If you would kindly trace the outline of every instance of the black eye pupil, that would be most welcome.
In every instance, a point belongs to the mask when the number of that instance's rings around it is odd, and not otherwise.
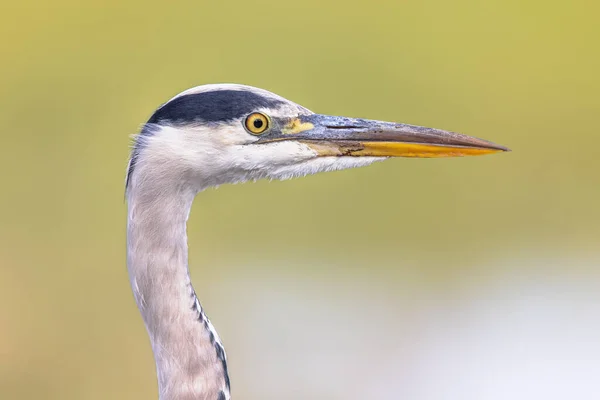
[[[260,129],[263,125],[263,121],[259,119],[255,119],[253,122],[253,126],[257,129]]]

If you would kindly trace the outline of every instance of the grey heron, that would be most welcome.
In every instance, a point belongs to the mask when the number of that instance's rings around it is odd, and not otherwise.
[[[263,178],[286,179],[322,172],[363,166],[391,157],[442,157],[478,155],[509,150],[490,142],[452,132],[398,123],[316,114],[293,102],[262,89],[234,84],[215,84],[196,87],[180,93],[157,109],[135,138],[126,176],[126,195],[128,206],[127,235],[127,262],[132,290],[150,338],[156,364],[160,400],[230,400],[230,388],[225,350],[217,332],[208,318],[197,297],[189,277],[186,224],[195,195],[208,187]]]

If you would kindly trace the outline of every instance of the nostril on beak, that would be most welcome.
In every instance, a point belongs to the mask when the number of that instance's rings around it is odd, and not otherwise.
[[[337,126],[324,126],[328,129],[359,129],[364,127],[352,125],[339,125]]]

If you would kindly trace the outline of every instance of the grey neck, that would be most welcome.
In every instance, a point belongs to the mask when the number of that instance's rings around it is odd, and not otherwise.
[[[136,184],[135,178],[128,189],[127,263],[133,293],[149,334],[157,369],[160,400],[228,400],[230,396],[225,352],[217,334],[204,312],[197,298],[189,277],[186,223],[196,192],[182,188],[151,190]]]

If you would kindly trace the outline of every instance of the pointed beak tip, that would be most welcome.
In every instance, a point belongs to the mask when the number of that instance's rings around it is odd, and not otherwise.
[[[486,150],[492,153],[501,152],[511,152],[511,150],[507,147],[490,141],[484,140],[477,138],[465,136],[465,140],[464,142],[467,147],[477,148],[485,151]]]
[[[501,145],[494,145],[494,149],[499,151],[500,152],[510,152],[513,151],[509,148]]]

